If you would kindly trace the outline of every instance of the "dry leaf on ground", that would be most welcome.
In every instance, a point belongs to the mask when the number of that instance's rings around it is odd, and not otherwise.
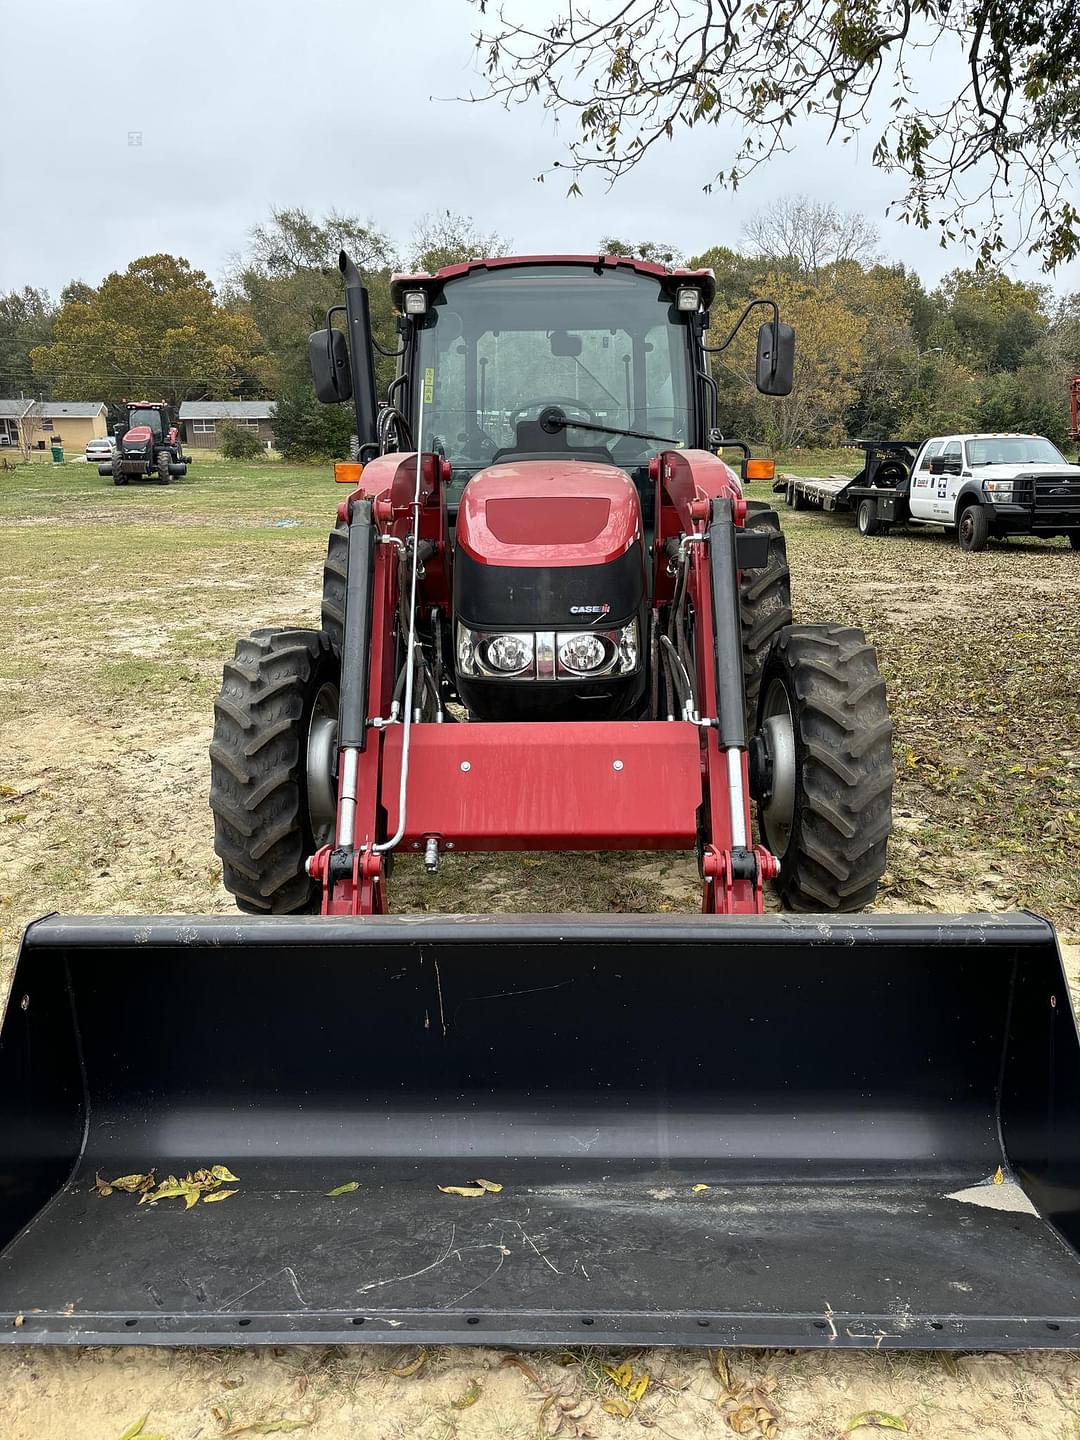
[[[879,1410],[872,1410],[859,1413],[846,1425],[844,1433],[848,1434],[855,1430],[865,1427],[877,1429],[888,1429],[904,1432],[908,1432],[908,1425],[902,1418]]]
[[[421,1349],[411,1362],[399,1367],[390,1367],[389,1373],[399,1378],[407,1378],[417,1373],[427,1361],[428,1353],[426,1349]]]
[[[465,1391],[457,1398],[450,1401],[451,1408],[455,1410],[464,1410],[476,1404],[483,1392],[482,1387],[477,1380],[473,1379]]]
[[[335,1198],[345,1194],[354,1192],[360,1188],[360,1182],[353,1180],[344,1183],[326,1192],[327,1198]]]

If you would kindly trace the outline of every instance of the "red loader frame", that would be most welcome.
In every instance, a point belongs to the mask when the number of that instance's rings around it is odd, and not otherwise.
[[[445,490],[449,467],[434,454],[388,454],[370,461],[338,518],[350,527],[349,589],[344,647],[336,845],[323,847],[309,862],[309,873],[323,884],[323,914],[371,915],[387,912],[385,838],[402,829],[400,847],[430,855],[439,851],[699,849],[703,912],[760,914],[763,883],[777,873],[777,860],[761,847],[750,848],[750,815],[737,596],[736,533],[744,526],[746,507],[735,472],[705,450],[667,451],[654,459],[649,473],[656,488],[653,607],[672,601],[675,582],[669,570],[670,541],[689,548],[688,599],[693,611],[696,694],[713,713],[668,721],[468,723],[411,723],[405,815],[398,809],[405,726],[395,719],[396,627],[402,555],[414,535],[414,497],[419,494],[419,539],[425,559],[418,582],[417,613],[437,612],[452,626],[448,519]]]

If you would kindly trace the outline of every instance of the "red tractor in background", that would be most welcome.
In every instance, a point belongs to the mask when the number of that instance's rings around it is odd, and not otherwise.
[[[172,408],[164,402],[141,402],[127,402],[127,419],[114,425],[115,445],[113,459],[99,465],[99,475],[111,475],[115,485],[127,485],[131,479],[155,479],[164,486],[186,474],[189,458],[183,454],[179,431]]]

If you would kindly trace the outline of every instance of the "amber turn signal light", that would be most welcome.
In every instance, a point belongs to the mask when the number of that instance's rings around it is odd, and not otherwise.
[[[335,482],[341,484],[350,484],[355,485],[359,483],[364,467],[360,462],[336,462],[334,468],[334,474]]]
[[[772,460],[757,458],[750,458],[745,463],[745,479],[749,481],[754,480],[773,480],[775,473],[775,464]]]

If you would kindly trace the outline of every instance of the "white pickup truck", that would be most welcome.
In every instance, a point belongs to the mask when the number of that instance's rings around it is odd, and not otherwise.
[[[847,493],[857,513],[858,530],[864,537],[886,532],[895,523],[932,524],[955,530],[963,551],[983,550],[990,536],[1030,535],[1040,537],[1067,536],[1074,550],[1080,550],[1080,466],[1070,464],[1051,442],[1038,435],[1008,434],[965,434],[930,438],[920,447],[908,476],[895,486],[852,486]]]

